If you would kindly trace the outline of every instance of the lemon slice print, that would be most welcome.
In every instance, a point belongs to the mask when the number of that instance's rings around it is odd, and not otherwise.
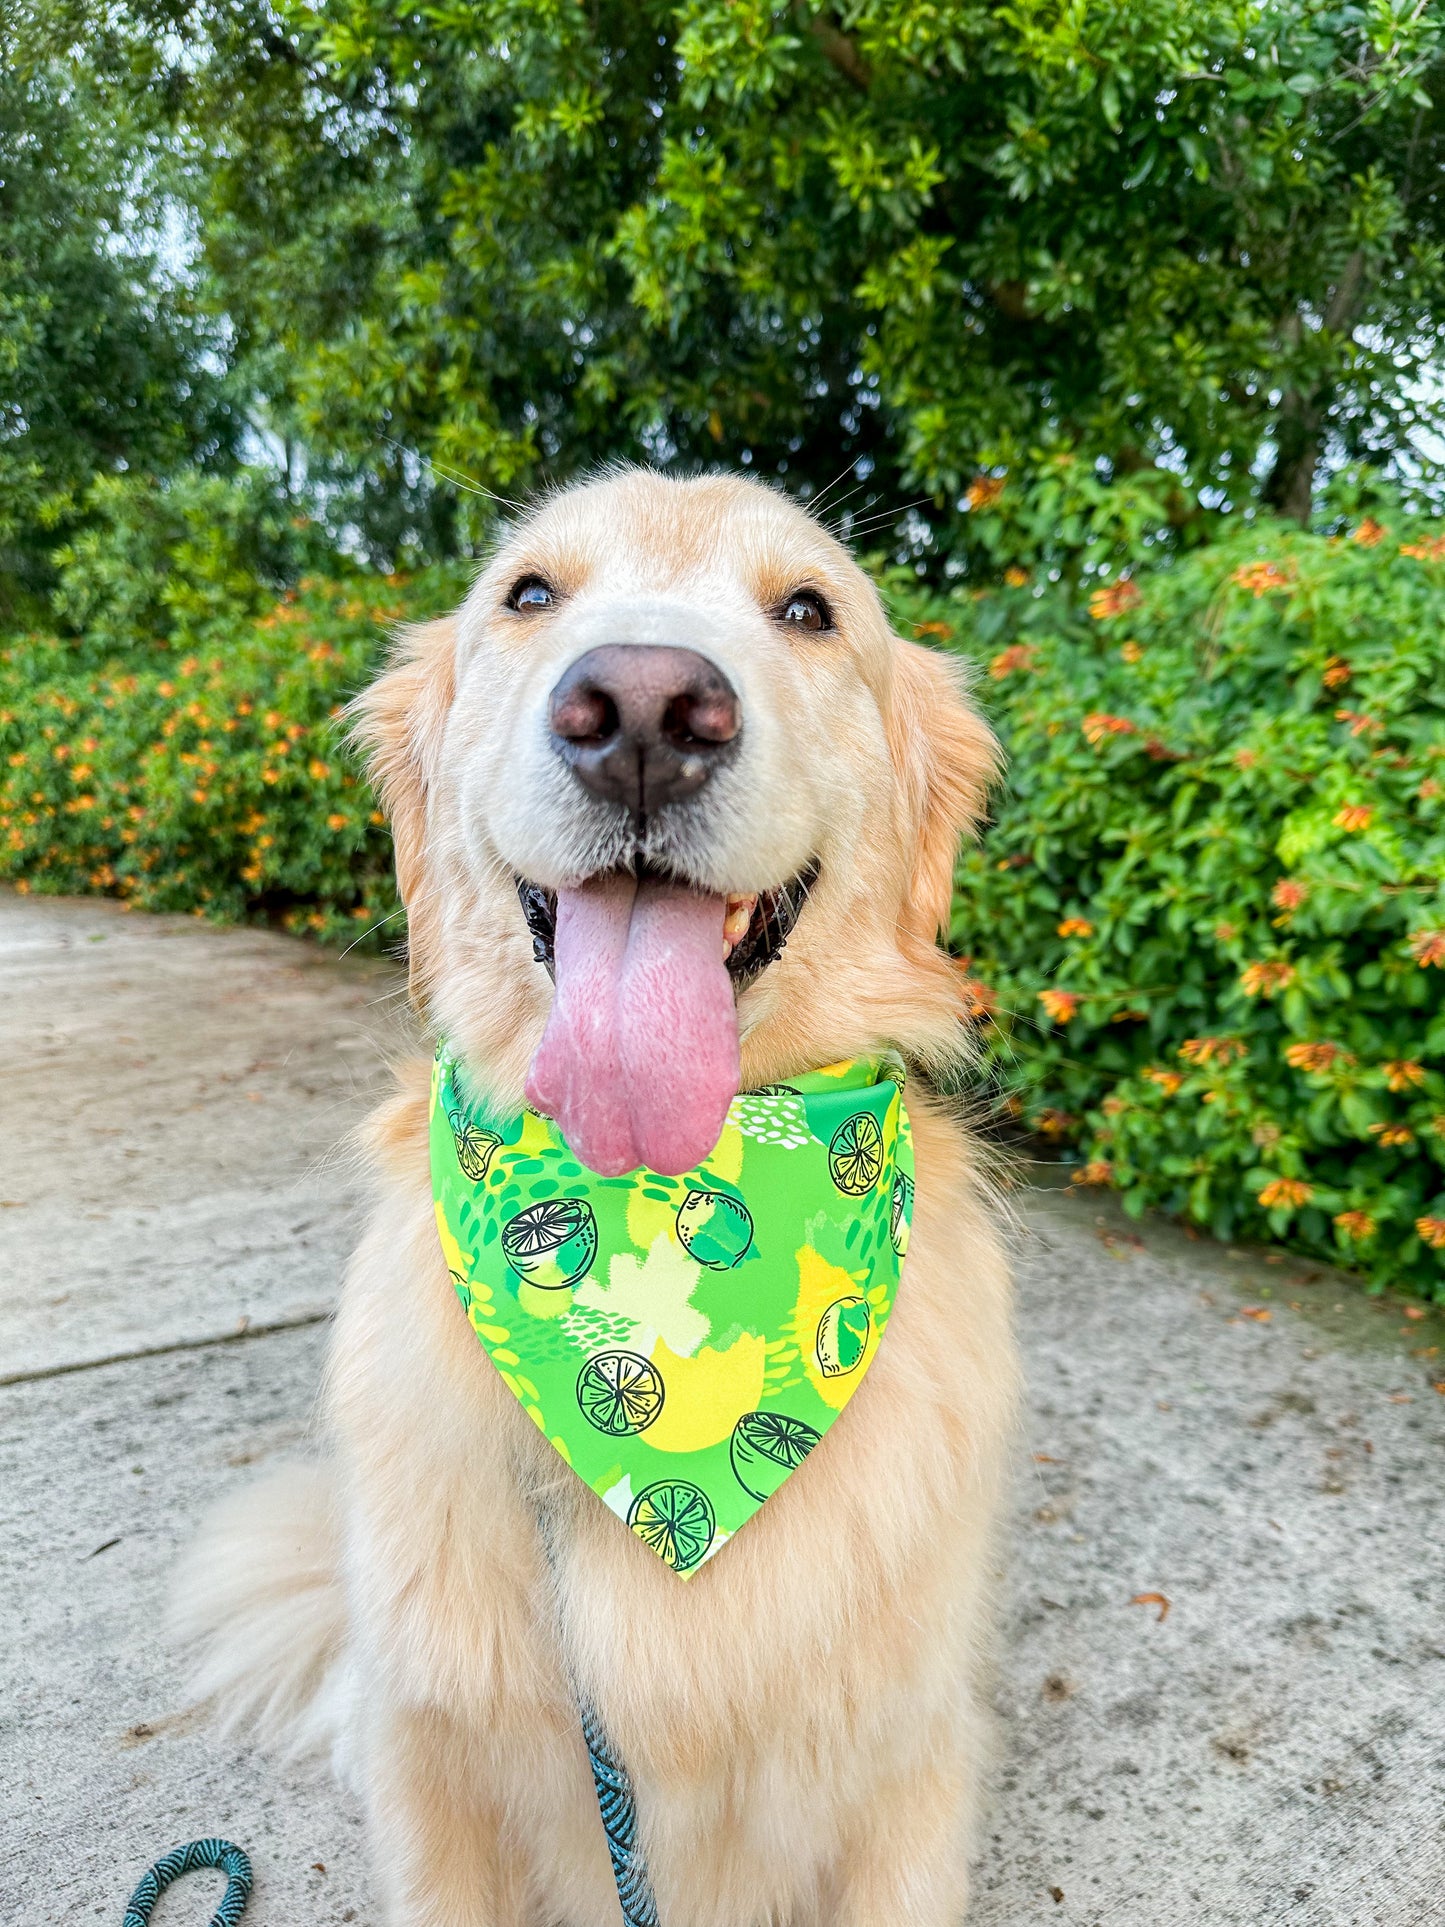
[[[750,1213],[740,1201],[723,1192],[692,1188],[677,1211],[676,1226],[679,1239],[692,1258],[709,1269],[730,1270],[741,1261],[752,1243],[753,1225]]]
[[[672,1570],[682,1573],[690,1570],[702,1560],[714,1536],[715,1520],[712,1506],[701,1489],[686,1482],[670,1480],[656,1483],[639,1494],[628,1513],[628,1525]]]
[[[847,1119],[839,1126],[830,1143],[828,1158],[830,1173],[837,1188],[849,1196],[860,1196],[868,1192],[876,1182],[883,1168],[883,1142],[880,1127],[870,1112],[860,1111]]]
[[[596,1221],[590,1206],[583,1199],[563,1198],[533,1204],[509,1219],[502,1229],[501,1244],[509,1266],[522,1280],[541,1289],[556,1290],[566,1288],[588,1271],[596,1255],[598,1238]]]
[[[900,1172],[895,1176],[891,1199],[890,1235],[895,1252],[900,1256],[906,1253],[909,1241],[914,1190],[913,1181],[904,1173]]]
[[[453,1112],[449,1116],[458,1162],[465,1175],[474,1182],[481,1182],[485,1177],[493,1156],[502,1141],[497,1134],[479,1128],[460,1112]]]
[[[866,1349],[871,1323],[869,1308],[862,1297],[854,1295],[840,1298],[828,1307],[819,1322],[816,1335],[816,1353],[820,1370],[827,1377],[842,1377],[857,1369]]]
[[[816,1445],[822,1435],[813,1428],[785,1414],[757,1411],[743,1415],[734,1428],[730,1445],[730,1456],[735,1478],[750,1496],[760,1501],[767,1500]]]
[[[581,1370],[576,1385],[577,1402],[586,1419],[598,1430],[612,1436],[633,1436],[645,1430],[660,1415],[666,1393],[661,1376],[648,1358],[621,1348],[596,1354]]]

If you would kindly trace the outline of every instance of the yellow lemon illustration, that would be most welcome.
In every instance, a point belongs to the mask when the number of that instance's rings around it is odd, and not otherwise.
[[[658,1451],[680,1453],[699,1451],[728,1439],[741,1416],[757,1408],[762,1394],[767,1342],[760,1336],[743,1334],[724,1352],[704,1346],[691,1358],[678,1357],[661,1339],[654,1346],[650,1358],[666,1389],[661,1411],[646,1432],[646,1443]]]
[[[833,1409],[841,1409],[878,1346],[877,1322],[852,1312],[850,1319],[864,1329],[850,1335],[848,1353],[852,1362],[846,1371],[838,1372],[839,1358],[827,1342],[819,1349],[820,1325],[826,1335],[830,1330],[829,1313],[837,1323],[840,1306],[857,1307],[859,1283],[848,1271],[830,1264],[809,1244],[798,1251],[799,1286],[792,1331],[807,1379],[819,1397]],[[850,1339],[862,1336],[862,1345],[855,1345]]]

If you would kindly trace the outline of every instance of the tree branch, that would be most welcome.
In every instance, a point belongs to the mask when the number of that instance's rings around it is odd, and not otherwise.
[[[814,38],[823,56],[855,87],[866,92],[871,84],[871,71],[851,38],[829,20],[821,16],[808,14],[805,6],[799,4],[797,10]]]

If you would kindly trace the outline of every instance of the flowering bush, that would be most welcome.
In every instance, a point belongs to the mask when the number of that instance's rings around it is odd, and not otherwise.
[[[1227,1235],[1266,1235],[1445,1297],[1445,536],[1378,502],[1328,539],[1273,523],[1245,526],[1172,565],[1114,575],[1082,595],[1012,567],[999,591],[942,603],[900,593],[919,633],[967,652],[1011,762],[990,832],[960,860],[952,937],[962,957],[964,1006],[980,1024],[1006,1107],[1074,1157],[1077,1182],[1116,1187],[1131,1212],[1157,1204]],[[0,639],[0,874],[22,889],[108,892],[143,908],[272,921],[347,942],[400,930],[386,827],[340,735],[342,707],[375,670],[388,626],[456,603],[465,571],[341,579],[314,572],[284,591],[238,548],[210,499],[185,509],[181,541],[156,506],[116,498],[113,541],[78,547],[63,569],[56,605],[81,633]],[[310,533],[278,524],[266,570],[294,567]]]
[[[1245,528],[1171,566],[1114,580],[1085,599],[1022,584],[948,608],[955,644],[976,658],[980,695],[1005,740],[1010,769],[992,828],[960,862],[952,933],[1009,1109],[1077,1156],[1076,1182],[1113,1186],[1133,1213],[1155,1204],[1228,1236],[1267,1235],[1445,1298],[1445,538],[1380,505],[1329,538],[1271,523]]]
[[[195,583],[169,602],[157,634],[125,637],[104,623],[80,640],[33,634],[0,642],[0,874],[23,891],[100,891],[147,910],[192,912],[221,919],[261,918],[330,938],[370,938],[397,913],[389,837],[375,802],[343,739],[342,708],[376,669],[390,625],[456,603],[465,583],[455,567],[415,578],[303,579],[295,589],[258,597],[256,581],[242,577],[239,594],[199,594]]]

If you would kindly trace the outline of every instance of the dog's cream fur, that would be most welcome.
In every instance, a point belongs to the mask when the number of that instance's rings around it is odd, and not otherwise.
[[[325,1389],[325,1462],[274,1476],[215,1517],[182,1580],[182,1622],[206,1640],[201,1689],[281,1746],[334,1745],[367,1801],[380,1917],[401,1927],[615,1927],[618,1914],[568,1671],[592,1700],[631,1770],[665,1927],[949,1927],[963,1916],[972,1817],[988,1738],[982,1688],[996,1550],[993,1542],[1017,1383],[1005,1270],[974,1148],[947,1106],[910,1085],[918,1179],[911,1248],[889,1333],[866,1380],[816,1454],[701,1573],[682,1583],[568,1472],[504,1387],[458,1309],[437,1242],[428,1174],[425,1066],[416,1066],[369,1131],[380,1195],[342,1290]],[[743,753],[659,854],[719,892],[777,886],[817,854],[822,876],[783,955],[739,1000],[746,1085],[895,1042],[926,1074],[960,1051],[960,982],[934,938],[947,913],[956,840],[977,816],[994,748],[939,655],[893,637],[871,585],[832,538],[773,491],[734,479],[673,481],[631,470],[558,495],[519,526],[456,617],[415,631],[362,706],[362,727],[392,820],[418,1001],[503,1104],[515,1104],[551,998],[516,903],[514,873],[554,887],[587,874],[610,832],[544,746],[545,695],[565,665],[600,640],[680,640],[719,661],[743,697]],[[836,631],[796,634],[767,613],[800,583],[827,596]],[[555,610],[523,619],[503,606],[509,584],[534,571],[565,592]],[[554,1572],[538,1537],[539,1500],[553,1519]]]

